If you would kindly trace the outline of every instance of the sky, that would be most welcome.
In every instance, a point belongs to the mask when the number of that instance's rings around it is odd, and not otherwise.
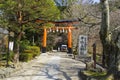
[[[57,2],[62,5],[59,5],[61,6],[65,5],[63,4],[62,4],[62,0],[54,0]],[[98,3],[101,1],[99,0],[90,0]],[[84,1],[91,1],[89,0],[81,0]],[[68,0],[63,0],[66,1]],[[66,2],[65,4],[66,5]]]
[[[100,0],[93,0],[96,2],[100,2]]]

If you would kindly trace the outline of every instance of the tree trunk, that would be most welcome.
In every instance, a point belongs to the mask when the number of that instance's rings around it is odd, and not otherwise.
[[[103,49],[103,64],[105,67],[106,63],[106,59],[108,55],[106,53],[106,46],[109,45],[110,39],[108,36],[109,34],[109,7],[108,0],[101,0],[101,4],[102,14],[102,21],[100,33],[100,38],[102,43]]]
[[[103,49],[103,65],[104,65],[109,68],[107,68],[108,70],[108,74],[111,75],[111,74],[116,75],[116,74],[118,75],[119,68],[120,62],[120,49],[119,51],[120,47],[118,46],[120,43],[120,38],[119,38],[120,36],[112,32],[110,32],[110,28],[109,23],[110,23],[109,14],[109,7],[108,0],[101,0],[101,4],[102,16],[102,21],[100,33],[100,38],[102,43]],[[114,75],[115,80],[117,80],[115,76]]]
[[[16,47],[14,59],[15,63],[18,63],[19,61],[19,52],[20,48],[19,50],[20,46],[20,41],[22,36],[22,32],[20,32],[17,37]]]
[[[18,11],[17,15],[18,13],[18,21],[20,30],[21,31],[17,33],[19,34],[15,34],[16,36],[16,48],[14,58],[14,62],[16,65],[19,61],[19,52],[20,48],[19,50],[20,46],[20,43],[22,35],[23,30],[22,29],[22,20],[23,16],[22,15],[22,11]]]

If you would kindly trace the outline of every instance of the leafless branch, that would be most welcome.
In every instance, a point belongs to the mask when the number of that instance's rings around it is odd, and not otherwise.
[[[94,15],[95,14],[89,13],[90,17],[91,16],[95,18],[100,19],[102,18]]]
[[[85,18],[79,18],[77,19],[85,24],[93,26],[98,25],[102,24],[100,23],[102,22],[93,23],[85,22],[83,19]]]
[[[119,29],[120,29],[120,26],[119,26],[115,28],[111,31],[110,32],[110,33],[115,31]]]

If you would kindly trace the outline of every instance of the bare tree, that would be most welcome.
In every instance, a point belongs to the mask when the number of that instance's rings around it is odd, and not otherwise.
[[[118,31],[113,31],[115,30],[111,31],[110,29],[111,27],[110,22],[109,5],[108,0],[101,0],[101,8],[102,18],[102,22],[100,32],[100,37],[103,47],[103,64],[107,66],[108,68],[108,75],[112,75],[110,74],[114,75],[114,80],[117,80],[117,78],[115,77],[119,77],[115,75],[118,75],[119,70],[120,72],[120,66],[119,68],[120,64],[120,49],[119,51],[120,47],[119,48],[120,40],[120,32]]]

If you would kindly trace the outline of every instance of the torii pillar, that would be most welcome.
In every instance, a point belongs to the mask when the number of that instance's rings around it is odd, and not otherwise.
[[[42,53],[46,53],[46,46],[47,42],[46,44],[47,40],[47,30],[48,29],[44,28],[43,40],[42,49]]]
[[[71,54],[72,54],[72,33],[70,27],[68,29],[68,53]]]

